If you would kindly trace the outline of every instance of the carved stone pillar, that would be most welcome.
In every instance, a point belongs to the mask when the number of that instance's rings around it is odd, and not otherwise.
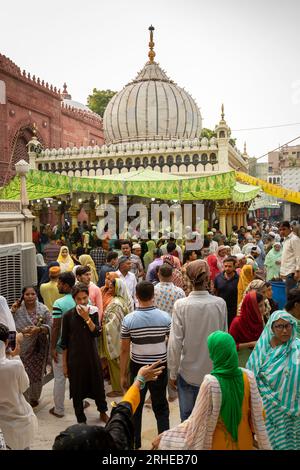
[[[71,206],[68,212],[70,212],[69,213],[71,217],[71,228],[72,232],[77,226],[78,228],[78,217],[79,211],[77,207],[73,206]]]
[[[227,231],[227,235],[231,235],[230,234],[232,231],[233,219],[232,214],[228,213],[227,212],[226,221]]]
[[[220,210],[219,211],[219,219],[220,223],[219,227],[222,233],[222,234],[226,234],[226,210],[222,209]]]

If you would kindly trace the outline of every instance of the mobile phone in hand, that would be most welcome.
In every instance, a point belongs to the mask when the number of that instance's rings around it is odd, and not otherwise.
[[[9,331],[8,342],[7,350],[11,350],[11,351],[15,350],[16,346],[16,331]]]

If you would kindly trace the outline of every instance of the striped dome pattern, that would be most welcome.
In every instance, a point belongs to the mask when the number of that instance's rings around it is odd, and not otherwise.
[[[199,108],[190,94],[170,80],[157,62],[148,62],[133,81],[127,85],[111,99],[104,113],[103,124],[106,144],[121,142],[152,140],[187,139],[199,137],[202,127],[202,120]]]

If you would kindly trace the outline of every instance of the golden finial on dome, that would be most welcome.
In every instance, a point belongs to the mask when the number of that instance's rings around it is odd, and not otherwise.
[[[244,154],[247,154],[246,144],[246,140],[244,143]]]
[[[155,43],[153,41],[153,32],[155,29],[152,25],[148,28],[150,32],[150,36],[149,47],[150,49],[148,55],[150,63],[152,63],[154,62],[154,58],[156,54],[155,55],[154,47]]]
[[[37,127],[35,121],[33,124],[33,129],[32,131],[34,135],[35,137],[37,133]]]

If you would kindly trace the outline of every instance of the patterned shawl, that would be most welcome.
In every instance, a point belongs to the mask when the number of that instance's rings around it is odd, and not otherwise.
[[[120,356],[120,337],[121,327],[124,316],[128,314],[133,308],[133,302],[128,293],[126,285],[124,281],[120,279],[116,279],[115,294],[105,311],[103,319],[103,334],[105,338],[110,361]]]
[[[102,296],[103,310],[104,313],[106,310],[106,309],[114,297],[113,293],[111,293],[106,285],[104,285],[104,286],[100,288]],[[108,273],[111,275],[112,279],[115,279],[119,277],[118,273],[113,271]]]
[[[192,413],[188,419],[174,428],[164,432],[159,445],[159,449],[168,450],[211,450],[215,431],[220,413],[222,398],[221,389],[217,378],[209,374],[205,376],[199,391]],[[259,449],[270,450],[271,448],[263,418],[263,410],[262,401],[258,391],[255,379],[252,372],[248,370],[242,369],[243,373],[246,374],[250,385],[250,400],[251,420]]]
[[[36,300],[36,310],[34,314],[28,313],[24,301],[22,301],[21,305],[17,311],[15,312],[14,317],[17,332],[22,332],[22,330],[29,326],[45,326],[48,330],[48,336],[51,330],[52,322],[51,316],[46,306],[40,302]],[[21,355],[25,354],[29,354],[35,350],[44,335],[33,335],[35,336],[25,337],[25,335],[21,345]]]
[[[247,368],[253,371],[256,378],[258,387],[262,398],[269,401],[279,408],[285,413],[291,416],[299,417],[300,409],[300,402],[299,398],[300,386],[300,370],[299,366],[300,356],[300,341],[296,336],[296,329],[297,323],[294,317],[285,311],[275,311],[270,318],[251,355],[246,365]],[[282,319],[291,323],[292,327],[291,339],[285,343],[273,348],[270,343],[273,336],[272,324],[279,319]]]

